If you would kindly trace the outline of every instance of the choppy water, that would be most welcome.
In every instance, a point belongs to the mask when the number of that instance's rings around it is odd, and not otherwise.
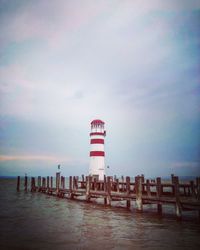
[[[103,249],[193,249],[200,249],[200,224],[196,221],[198,217],[185,216],[184,220],[180,222],[176,221],[175,216],[170,211],[170,207],[163,216],[158,216],[153,208],[142,214],[136,213],[133,208],[130,212],[124,208],[119,208],[113,207],[109,208],[98,204],[73,201],[50,196],[41,193],[21,192],[16,192],[16,179],[0,179],[0,249]]]

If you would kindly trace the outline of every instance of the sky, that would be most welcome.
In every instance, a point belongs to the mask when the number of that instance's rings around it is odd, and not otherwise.
[[[104,120],[107,134],[105,140],[105,160],[107,168],[107,175],[132,176],[143,174],[147,177],[168,176],[173,173],[182,176],[200,176],[200,170],[200,20],[200,1],[192,0],[154,0],[150,1],[138,0],[55,0],[0,0],[0,176],[14,176],[27,174],[31,176],[44,175],[55,175],[58,164],[61,164],[61,171],[64,176],[87,174],[89,170],[90,132],[90,122],[94,119]]]

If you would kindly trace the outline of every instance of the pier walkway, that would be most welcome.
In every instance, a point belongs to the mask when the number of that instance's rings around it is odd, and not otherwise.
[[[104,181],[98,181],[96,178],[89,176],[84,177],[83,174],[80,180],[77,176],[69,176],[68,187],[66,187],[66,178],[60,175],[60,171],[56,175],[56,179],[55,188],[53,185],[53,177],[44,177],[38,176],[38,178],[32,177],[31,178],[30,192],[39,192],[51,195],[55,195],[60,198],[79,199],[87,201],[91,201],[99,198],[103,199],[105,205],[111,206],[113,201],[126,201],[126,207],[130,207],[132,202],[134,202],[137,211],[142,212],[145,205],[150,204],[156,204],[158,212],[162,214],[162,206],[167,204],[175,206],[175,212],[178,219],[181,219],[183,211],[197,211],[200,220],[200,177],[197,177],[195,181],[185,182],[179,180],[178,176],[171,175],[171,181],[162,181],[160,177],[158,177],[154,180],[145,179],[143,175],[135,177],[133,182],[128,175],[124,180],[123,176],[120,180],[115,177],[108,176],[104,176]],[[24,190],[28,192],[28,177],[25,175],[24,184]],[[20,191],[20,176],[17,177],[17,190]],[[35,184],[37,179],[37,185]]]

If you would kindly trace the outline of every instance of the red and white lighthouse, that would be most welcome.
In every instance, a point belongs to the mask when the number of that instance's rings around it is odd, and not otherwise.
[[[104,122],[101,120],[100,120],[96,119],[98,120],[93,120],[91,123],[90,143],[91,147],[90,154],[90,162],[89,175],[96,177],[100,180],[102,180],[104,179],[105,171],[105,161],[104,142],[104,137],[106,136],[106,132],[104,129]]]

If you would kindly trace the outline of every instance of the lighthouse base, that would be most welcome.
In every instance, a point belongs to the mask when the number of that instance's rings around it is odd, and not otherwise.
[[[90,157],[90,162],[89,175],[94,176],[96,178],[98,177],[99,180],[104,180],[105,170],[105,164],[104,157],[98,156],[94,156],[96,157]]]

